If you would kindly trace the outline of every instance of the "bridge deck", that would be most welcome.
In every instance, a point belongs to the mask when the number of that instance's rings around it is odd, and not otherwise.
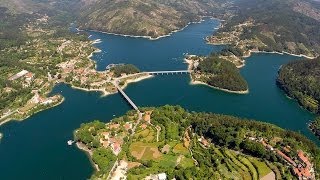
[[[190,73],[193,71],[189,70],[176,70],[172,71],[156,71],[146,72],[144,73],[153,74],[158,74],[173,73]]]
[[[114,83],[115,86],[118,90],[129,103],[135,110],[139,111],[138,107],[135,105],[135,104],[126,94],[118,85],[119,84]]]
[[[123,78],[127,78],[133,76],[135,76],[141,74],[148,74],[152,75],[157,74],[172,74],[177,73],[175,74],[184,73],[190,73],[193,71],[191,70],[176,70],[172,71],[158,71],[144,72],[133,74],[128,75],[124,77],[116,79],[116,81],[118,81]],[[117,83],[118,82],[113,82],[113,83],[118,90],[121,94],[132,107],[139,112],[140,112],[138,108],[135,104],[126,94],[119,86]]]

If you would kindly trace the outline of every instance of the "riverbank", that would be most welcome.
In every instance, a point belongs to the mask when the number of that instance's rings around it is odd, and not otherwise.
[[[276,54],[283,55],[285,54],[297,57],[303,57],[309,59],[313,59],[317,58],[313,56],[309,56],[301,54],[297,55],[298,54],[294,54],[287,52],[283,51],[281,52],[273,51],[269,52],[265,51],[254,50],[250,50],[246,53],[244,53],[245,55],[244,54],[243,58],[247,58],[251,56],[253,52],[254,53],[259,53],[272,54]]]
[[[61,96],[61,100],[60,100],[57,102],[52,104],[51,103],[49,107],[43,106],[42,106],[43,108],[36,109],[35,111],[30,114],[27,114],[23,116],[23,115],[20,117],[15,116],[16,112],[17,114],[19,110],[18,109],[16,110],[10,115],[0,122],[0,126],[8,122],[13,120],[18,121],[22,121],[30,117],[35,114],[40,112],[54,107],[59,105],[64,102],[65,98]]]
[[[202,22],[205,21],[204,18],[218,19],[213,17],[207,16],[201,16],[199,21],[189,22],[183,27],[179,29],[173,30],[170,32],[166,34],[158,36],[158,37],[147,36],[135,35],[125,34],[117,33],[113,33],[104,31],[94,30],[84,30],[79,28],[75,28],[79,31],[85,31],[98,32],[100,33],[112,35],[125,37],[138,38],[142,38],[147,39],[152,41],[161,39],[162,38],[169,37],[175,33],[182,31],[190,25],[193,24],[197,24]]]
[[[147,75],[142,75],[137,78],[131,79],[126,79],[124,83],[125,84],[120,87],[123,89],[127,88],[127,86],[131,83],[133,83],[141,81],[147,79],[152,78],[155,76],[153,75],[145,74]]]
[[[234,91],[226,89],[213,86],[210,85],[204,82],[200,81],[196,81],[192,79],[191,78],[190,84],[193,85],[203,85],[219,90],[230,93],[239,94],[247,94],[249,93],[249,89],[248,89],[244,91]]]
[[[102,97],[108,96],[109,95],[117,93],[115,91],[114,93],[112,92],[106,91],[105,88],[97,89],[94,88],[92,89],[77,87],[73,85],[71,85],[71,88],[84,91],[89,92],[98,92],[102,93]]]
[[[88,149],[86,145],[80,142],[76,142],[76,144],[77,148],[85,152],[89,158],[90,161],[93,167],[94,167],[96,171],[99,171],[100,170],[98,166],[98,165],[93,162],[92,157],[93,153],[92,150]]]

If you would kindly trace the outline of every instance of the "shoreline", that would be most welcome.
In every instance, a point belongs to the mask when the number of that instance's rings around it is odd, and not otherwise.
[[[90,150],[83,144],[79,142],[77,142],[75,143],[78,149],[85,152],[85,153],[89,158],[90,162],[96,171],[100,171],[100,170],[97,164],[94,163],[92,159],[93,152]]]
[[[263,51],[249,50],[247,55],[243,55],[242,57],[244,58],[248,58],[248,57],[252,56],[252,53],[258,53],[256,54],[262,53],[269,54],[273,54],[286,55],[284,54],[289,55],[297,57],[303,57],[309,59],[313,59],[317,58],[313,56],[309,56],[301,54],[297,55],[299,54],[295,54],[284,51],[280,52],[276,51],[267,52],[269,51]]]
[[[202,22],[205,21],[204,18],[208,18],[217,20],[221,21],[223,20],[220,20],[211,16],[201,16],[199,21],[193,21],[189,22],[183,27],[179,29],[173,30],[170,32],[166,34],[158,36],[159,37],[153,37],[145,35],[144,36],[140,35],[133,35],[127,34],[115,33],[103,31],[97,30],[86,30],[78,28],[75,28],[79,31],[86,31],[97,32],[112,35],[125,37],[138,38],[142,38],[147,39],[152,41],[161,39],[162,38],[169,37],[175,33],[178,32],[182,31],[190,25],[193,24],[197,24]],[[101,40],[97,43],[101,43],[102,42]]]
[[[90,89],[79,87],[77,87],[71,84],[69,84],[71,88],[84,91],[87,92],[98,92],[102,94],[101,97],[104,97],[109,95],[114,94],[114,93],[107,91],[103,89]]]
[[[190,75],[190,85],[203,85],[219,90],[230,93],[239,94],[247,94],[249,93],[249,89],[248,89],[244,91],[234,91],[226,89],[213,86],[210,85],[206,83],[201,81],[197,81],[193,79],[191,73]],[[193,65],[193,61],[192,60],[188,60],[186,57],[184,60],[188,65],[188,70],[192,70]],[[191,56],[196,56],[194,55],[188,55]]]
[[[201,81],[196,81],[191,78],[190,85],[204,85],[212,88],[215,89],[230,93],[237,94],[241,94],[241,95],[245,94],[249,94],[249,89],[248,89],[244,91],[234,91],[226,89],[213,86],[208,84]]]
[[[20,119],[14,119],[11,117],[9,117],[13,115],[18,112],[16,112],[12,114],[4,120],[0,122],[0,126],[5,125],[3,124],[7,123],[11,121],[15,121],[19,122],[23,121],[28,118],[39,112],[47,110],[57,106],[61,104],[65,101],[65,98],[62,96],[61,95],[62,99],[60,101],[53,105],[47,108],[42,109],[38,109],[40,110],[34,112],[33,114],[27,115],[27,116]],[[16,111],[18,111],[17,109]]]
[[[123,89],[127,88],[129,84],[145,80],[146,79],[153,78],[154,76],[155,75],[145,74],[147,75],[143,75],[137,78],[125,80],[125,84],[122,86],[120,87]]]

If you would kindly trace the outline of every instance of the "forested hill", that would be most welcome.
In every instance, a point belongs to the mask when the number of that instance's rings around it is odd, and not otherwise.
[[[316,113],[320,113],[320,105],[319,107],[320,99],[320,58],[312,60],[305,59],[307,60],[301,60],[292,62],[281,67],[277,81],[277,84],[291,97],[297,99],[300,104],[307,109],[311,111]]]
[[[213,11],[224,7],[225,1],[219,0],[187,0],[183,1],[169,0],[120,0],[116,1],[108,0],[92,0],[90,1],[82,1],[78,15],[79,24],[81,28],[104,31],[111,33],[145,36],[149,36],[155,38],[170,33],[171,31],[180,29],[192,21],[200,21],[200,16],[211,15]]]
[[[282,52],[283,51],[296,54],[303,54],[309,56],[318,56],[320,51],[320,3],[316,1],[306,0],[254,0],[237,0],[233,5],[233,17],[225,21],[223,26],[214,37],[209,38],[209,41],[213,43],[230,43],[246,52],[249,50],[272,51]]]

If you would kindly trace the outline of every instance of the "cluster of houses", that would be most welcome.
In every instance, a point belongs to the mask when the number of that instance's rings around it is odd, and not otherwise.
[[[30,103],[39,104],[47,105],[52,103],[56,101],[58,98],[58,96],[48,97],[50,98],[45,98],[40,95],[39,94],[37,90],[33,90],[32,93],[34,93],[34,96],[30,99]]]
[[[119,154],[121,150],[121,146],[123,145],[124,141],[122,136],[118,134],[115,134],[113,137],[110,132],[110,131],[116,130],[114,131],[120,130],[121,126],[120,128],[121,125],[117,123],[112,123],[108,125],[109,130],[111,130],[108,132],[102,132],[101,135],[100,142],[102,146],[106,148],[110,147],[114,154],[117,155]],[[131,128],[132,130],[132,123],[127,122],[127,123],[124,124],[123,127],[128,133]]]
[[[25,83],[22,85],[26,87],[30,86],[31,83],[34,78],[34,74],[33,73],[26,70],[23,70],[14,75],[8,78],[10,79],[7,80],[12,81],[22,78],[23,76],[24,78],[24,79],[26,83]]]
[[[89,84],[87,84],[91,86],[89,87],[94,87],[98,88],[104,85],[106,82],[111,80],[110,76],[108,76],[106,72],[97,72],[96,70],[89,68],[77,68],[75,64],[77,62],[75,61],[68,61],[66,62],[60,63],[58,66],[61,68],[63,77],[66,77],[70,75],[70,73],[74,73],[73,80],[80,81],[81,84],[84,84],[89,83],[87,82],[91,80],[91,77],[96,77],[96,81]]]
[[[151,175],[146,177],[145,180],[166,180],[167,178],[167,177],[166,173],[158,173],[160,174]]]
[[[296,157],[291,158],[288,154],[291,153],[291,148],[288,146],[282,148],[283,150],[284,151],[278,150],[280,149],[275,148],[270,145],[262,138],[259,140],[258,140],[255,138],[251,137],[248,139],[260,142],[265,148],[273,152],[274,152],[288,163],[293,169],[294,174],[300,179],[315,179],[313,166],[312,165],[310,162],[309,158],[306,155],[302,150],[298,150],[297,153]]]

